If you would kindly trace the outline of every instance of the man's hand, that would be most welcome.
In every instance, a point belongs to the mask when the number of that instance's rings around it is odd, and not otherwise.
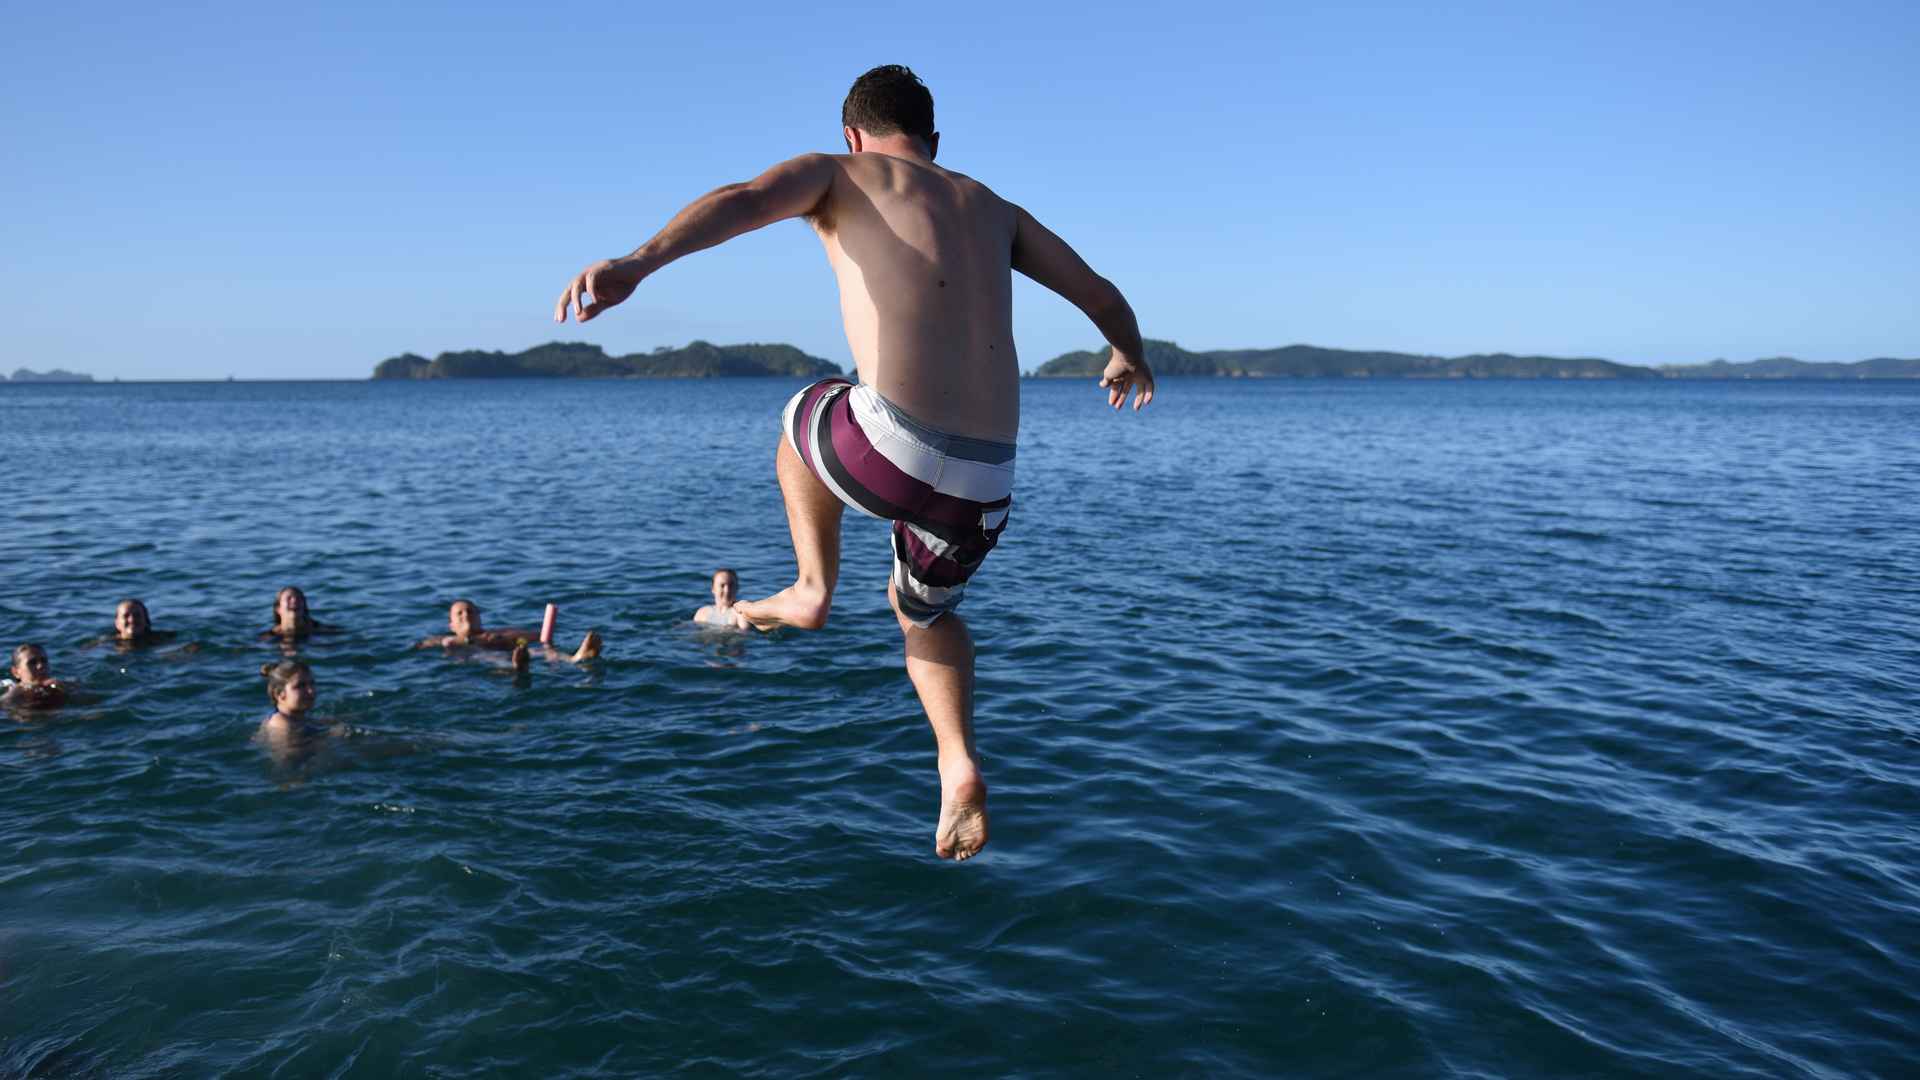
[[[1155,383],[1151,372],[1143,358],[1135,358],[1124,354],[1117,348],[1112,350],[1111,358],[1099,381],[1099,386],[1108,390],[1110,406],[1118,411],[1130,391],[1134,393],[1133,407],[1136,412],[1153,400]]]
[[[564,323],[571,308],[578,322],[583,323],[629,298],[645,275],[634,262],[624,259],[597,262],[576,276],[560,297],[554,312],[554,321]]]

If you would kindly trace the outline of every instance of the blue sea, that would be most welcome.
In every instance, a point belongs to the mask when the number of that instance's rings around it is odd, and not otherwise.
[[[1903,1077],[1920,1061],[1920,385],[1166,380],[1146,413],[1115,415],[1089,382],[1026,382],[1013,522],[964,604],[980,650],[976,731],[991,791],[992,843],[965,865],[932,856],[938,776],[885,596],[886,526],[849,515],[841,591],[826,630],[752,637],[697,631],[688,621],[717,565],[737,567],[747,597],[787,585],[792,561],[771,461],[790,380],[0,386],[0,641],[42,641],[79,699],[57,713],[0,715],[0,1076],[1499,1077]],[[288,583],[341,632],[303,642],[325,715],[352,729],[298,769],[275,767],[249,739],[270,706],[257,670],[282,650],[255,637]],[[492,625],[538,626],[543,603],[559,604],[562,642],[598,627],[607,655],[585,668],[538,659],[525,679],[486,661],[408,649],[469,596]],[[142,597],[174,642],[129,653],[93,644],[123,597]]]

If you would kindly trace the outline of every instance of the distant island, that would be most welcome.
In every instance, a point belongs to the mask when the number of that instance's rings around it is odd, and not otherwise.
[[[1717,360],[1709,364],[1681,366],[1665,366],[1659,369],[1668,378],[1702,379],[1835,380],[1920,378],[1920,359],[1875,358],[1851,363],[1831,362],[1809,362],[1787,357],[1776,357],[1740,363]]]
[[[1522,379],[1647,380],[1817,380],[1920,379],[1920,359],[1876,358],[1853,363],[1809,362],[1781,356],[1736,364],[1723,360],[1694,365],[1643,366],[1602,359],[1485,353],[1454,357],[1294,345],[1276,348],[1189,351],[1170,341],[1147,340],[1147,360],[1157,375],[1262,378]],[[516,353],[473,350],[443,352],[431,360],[409,352],[380,362],[373,370],[373,379],[798,377],[815,378],[843,373],[837,365],[785,344],[716,345],[699,339],[682,348],[661,347],[649,352],[614,357],[593,344],[553,342]],[[1063,353],[1026,374],[1036,378],[1093,377],[1106,365],[1107,349]],[[13,381],[91,381],[91,376],[55,371],[40,375],[21,368]]]
[[[18,368],[12,375],[10,381],[6,376],[0,375],[0,381],[9,381],[23,383],[89,383],[94,381],[93,376],[89,374],[71,372],[57,368],[41,374],[25,368]]]
[[[476,350],[443,352],[431,360],[409,352],[380,362],[373,371],[372,379],[545,378],[690,378],[795,376],[815,378],[843,373],[837,365],[785,344],[716,345],[697,340],[683,348],[660,347],[649,353],[615,357],[593,344],[553,342],[516,353]]]
[[[1483,378],[1566,379],[1852,379],[1920,378],[1920,359],[1874,359],[1851,363],[1811,363],[1788,358],[1772,358],[1737,364],[1719,360],[1709,364],[1648,367],[1595,358],[1567,358],[1496,353],[1450,357],[1389,352],[1340,350],[1298,344],[1279,348],[1191,352],[1169,341],[1147,340],[1147,361],[1156,374],[1234,377],[1474,379]],[[1107,361],[1108,351],[1104,349],[1070,352],[1051,359],[1030,373],[1031,377],[1097,377]]]

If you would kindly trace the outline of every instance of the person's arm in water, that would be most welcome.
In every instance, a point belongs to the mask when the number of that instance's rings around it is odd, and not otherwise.
[[[839,167],[832,156],[817,153],[802,155],[778,164],[749,182],[724,185],[683,208],[659,233],[627,256],[595,263],[577,275],[563,293],[554,311],[555,322],[565,322],[570,311],[583,323],[629,298],[643,278],[678,259],[779,221],[812,214],[827,197]]]
[[[1012,267],[1072,303],[1090,319],[1112,347],[1111,357],[1098,384],[1109,392],[1109,405],[1120,409],[1130,390],[1134,393],[1133,408],[1137,410],[1153,401],[1155,384],[1144,355],[1144,347],[1133,310],[1116,286],[1093,271],[1066,242],[1042,225],[1025,210],[1016,206],[1016,230],[1012,250]]]

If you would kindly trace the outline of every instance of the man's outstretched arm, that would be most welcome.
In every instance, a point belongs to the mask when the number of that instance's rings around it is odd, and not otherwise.
[[[826,154],[805,154],[776,165],[751,181],[721,187],[687,205],[656,235],[627,256],[595,263],[576,276],[562,295],[553,313],[557,322],[565,322],[570,309],[582,323],[628,298],[644,278],[675,260],[775,222],[815,212],[826,199],[839,166]]]
[[[1112,346],[1111,357],[1098,384],[1109,392],[1109,405],[1119,409],[1130,390],[1134,392],[1133,408],[1137,410],[1153,401],[1155,382],[1146,361],[1135,314],[1121,292],[1108,280],[1095,273],[1066,242],[1039,223],[1026,210],[1016,207],[1016,230],[1012,252],[1012,267],[1069,301],[1085,313]]]

